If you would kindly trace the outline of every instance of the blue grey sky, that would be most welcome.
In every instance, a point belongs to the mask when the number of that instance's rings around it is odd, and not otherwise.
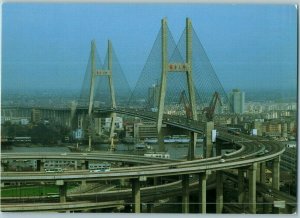
[[[175,4],[36,4],[4,3],[2,9],[2,89],[13,88],[80,89],[84,76],[90,50],[90,40],[95,39],[97,43],[97,49],[103,61],[107,45],[107,40],[111,39],[120,63],[131,87],[134,86],[145,63],[160,27],[162,18],[167,16],[169,28],[177,42],[185,26],[185,17],[191,18],[195,30],[206,51],[217,74],[225,89],[237,88],[244,89],[296,89],[297,80],[297,12],[294,5],[243,5]]]

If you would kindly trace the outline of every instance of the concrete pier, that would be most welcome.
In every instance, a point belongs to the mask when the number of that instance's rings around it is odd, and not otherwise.
[[[199,199],[199,212],[205,214],[206,212],[206,181],[207,177],[206,172],[204,172],[199,174],[199,187],[198,191]]]
[[[249,198],[248,196],[249,202],[249,212],[253,214],[256,214],[256,177],[257,163],[253,163],[251,167],[248,170],[248,174],[249,188],[248,186],[249,192]]]
[[[206,122],[205,129],[205,137],[204,144],[203,148],[204,148],[203,154],[204,158],[208,158],[212,156],[212,144],[213,146],[212,139],[212,131],[214,128],[214,122],[210,121],[211,122]]]
[[[216,156],[220,156],[222,153],[222,143],[220,141],[216,140],[215,144],[216,142]]]
[[[132,186],[132,208],[134,213],[140,213],[141,211],[141,204],[140,187],[140,182],[138,178],[137,179],[133,179],[131,180]]]
[[[86,160],[81,160],[81,168],[82,170],[89,169],[88,166],[89,166],[89,162]],[[81,180],[82,186],[86,186],[86,180],[82,180],[82,182]]]
[[[278,158],[273,159],[272,164],[273,165],[272,168],[272,187],[277,190],[279,190],[280,180],[280,157],[276,157]]]
[[[223,209],[223,175],[222,171],[217,171],[216,174],[216,213],[222,213]]]
[[[44,165],[45,161],[43,160],[37,160],[37,171],[43,172],[44,170]]]
[[[189,175],[182,175],[182,213],[189,213]]]
[[[266,162],[262,162],[261,164],[260,162],[260,183],[265,184],[266,182],[266,176],[265,172],[266,168]]]
[[[67,192],[67,183],[65,181],[61,180],[57,180],[56,183],[56,185],[60,186],[59,187],[59,191],[60,203],[64,203],[66,202]]]
[[[188,152],[188,158],[186,159],[190,160],[194,160],[195,158],[195,153],[197,138],[197,133],[193,132],[190,132],[190,140]]]
[[[243,208],[244,206],[244,198],[245,194],[244,181],[244,169],[238,169],[238,202],[240,207]]]

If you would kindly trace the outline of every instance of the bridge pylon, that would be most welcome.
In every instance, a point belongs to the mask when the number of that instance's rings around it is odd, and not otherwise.
[[[167,74],[169,73],[178,72],[185,73],[187,82],[188,92],[188,96],[191,108],[192,116],[192,120],[197,120],[196,101],[193,79],[192,72],[193,74],[192,65],[192,24],[190,19],[186,17],[186,59],[185,63],[169,63],[168,58],[168,48],[167,50],[168,45],[167,38],[168,40],[167,31],[167,21],[165,17],[161,22],[162,28],[162,38],[161,40],[162,44],[161,49],[162,47],[162,67],[160,88],[160,92],[158,106],[157,129],[159,144],[159,150],[164,152],[165,148],[163,143],[162,126],[163,116],[164,110],[165,98],[167,87]],[[188,159],[194,159],[196,143],[197,133],[192,132],[191,137],[188,155]]]
[[[110,93],[111,100],[112,104],[112,108],[116,108],[115,92],[113,83],[112,74],[112,47],[111,42],[112,41],[108,40],[108,69],[97,69],[96,66],[96,45],[95,40],[92,40],[91,45],[91,78],[90,82],[89,99],[88,115],[89,119],[89,125],[91,129],[92,118],[92,114],[94,97],[95,85],[96,77],[99,76],[106,76],[108,77]],[[115,150],[115,146],[113,142],[114,133],[115,127],[116,113],[112,112],[111,119],[110,139],[112,143],[111,144],[109,148],[109,150]],[[88,151],[91,151],[92,141],[92,130],[90,130],[88,134]]]

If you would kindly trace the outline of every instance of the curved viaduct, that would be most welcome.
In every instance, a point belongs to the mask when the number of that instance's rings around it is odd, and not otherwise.
[[[264,170],[266,161],[272,161],[273,169],[272,171],[273,179],[272,185],[274,189],[279,189],[279,164],[280,156],[284,151],[283,145],[270,140],[255,136],[229,134],[224,128],[220,127],[218,129],[218,139],[234,143],[238,149],[230,154],[202,159],[196,159],[189,161],[160,160],[153,158],[139,157],[132,155],[102,154],[93,153],[75,154],[70,153],[64,154],[47,154],[43,155],[39,154],[1,154],[2,161],[12,159],[34,159],[38,160],[53,159],[71,159],[84,161],[95,160],[119,161],[144,164],[152,164],[150,165],[133,167],[117,168],[112,168],[110,172],[102,173],[91,173],[87,170],[48,174],[40,172],[18,172],[17,174],[13,172],[2,172],[2,182],[21,181],[53,181],[60,186],[63,202],[66,200],[66,183],[69,181],[81,181],[130,179],[132,186],[132,195],[135,202],[140,202],[140,180],[147,178],[163,177],[178,175],[182,175],[182,198],[183,212],[188,212],[189,180],[189,175],[194,174],[199,174],[199,181],[201,189],[201,211],[205,213],[206,209],[206,181],[208,172],[216,171],[216,209],[217,213],[221,213],[223,209],[223,203],[222,170],[229,169],[238,169],[239,187],[239,192],[243,195],[244,184],[242,180],[244,177],[244,172],[247,171],[249,195],[249,209],[250,213],[256,213],[256,192],[257,170],[260,170],[260,181],[264,184]],[[202,127],[200,122],[179,117],[169,116],[165,116],[162,122],[168,125],[182,128],[192,132],[205,134],[205,129]],[[156,120],[155,113],[134,109],[111,109],[95,110],[95,113],[112,112],[136,116],[150,120]],[[140,212],[140,203],[134,203],[134,212]],[[239,198],[239,203],[243,203],[241,198]]]

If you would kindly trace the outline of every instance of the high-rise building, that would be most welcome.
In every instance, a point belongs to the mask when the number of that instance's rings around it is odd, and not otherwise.
[[[245,93],[240,91],[239,89],[233,89],[229,96],[232,104],[232,112],[235,113],[239,114],[243,114],[245,110]]]
[[[160,87],[158,85],[154,84],[154,85],[148,88],[148,104],[150,108],[156,108],[158,107],[158,103],[159,95]]]

